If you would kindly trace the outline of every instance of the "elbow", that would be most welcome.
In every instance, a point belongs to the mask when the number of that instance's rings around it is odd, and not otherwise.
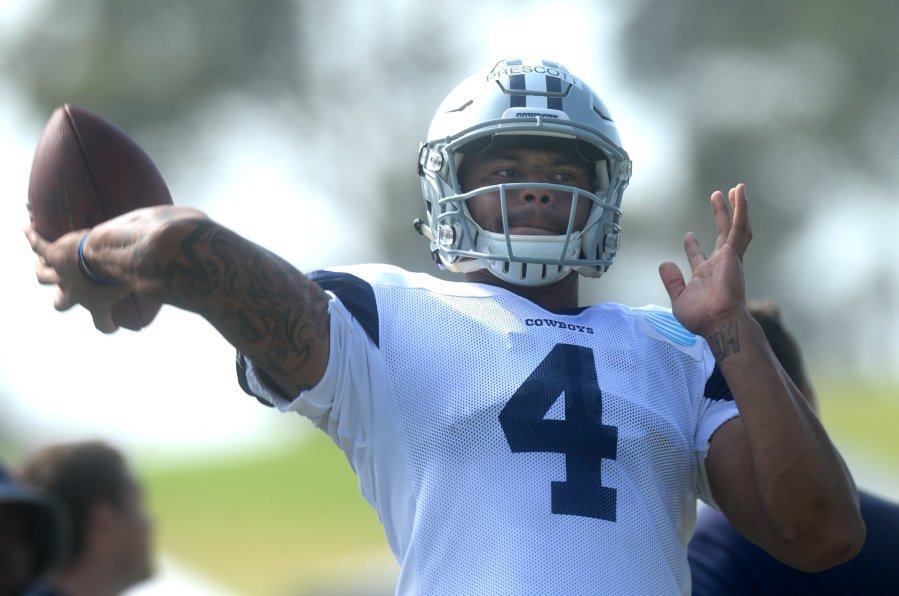
[[[817,524],[813,531],[806,532],[803,536],[798,538],[789,550],[790,555],[782,561],[804,572],[818,572],[851,560],[859,553],[865,541],[866,529],[864,522],[857,510],[852,514],[824,523]]]
[[[857,555],[864,545],[866,534],[866,525],[857,511],[852,518],[842,523],[833,524],[834,526],[822,540],[823,546],[818,554],[813,571],[819,571],[849,561]]]

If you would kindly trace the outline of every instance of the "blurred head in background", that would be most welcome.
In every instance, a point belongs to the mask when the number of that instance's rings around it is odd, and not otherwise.
[[[41,488],[58,496],[68,509],[72,522],[72,547],[70,557],[57,574],[50,579],[50,586],[57,591],[74,596],[85,594],[96,596],[117,594],[151,576],[153,571],[151,540],[152,526],[144,506],[141,486],[129,469],[124,456],[115,448],[102,441],[84,441],[47,446],[33,453],[23,461],[19,471],[21,482]]]
[[[777,358],[788,375],[816,412],[818,411],[817,397],[808,376],[799,345],[795,338],[784,326],[781,312],[778,306],[771,302],[753,302],[749,305],[751,315],[761,326]]]

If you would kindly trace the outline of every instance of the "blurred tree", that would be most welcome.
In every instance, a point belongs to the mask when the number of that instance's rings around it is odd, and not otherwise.
[[[139,0],[99,0],[91,2],[49,1],[42,8],[44,15],[31,21],[36,26],[21,32],[1,61],[3,72],[29,95],[36,108],[47,114],[63,102],[83,103],[129,130],[162,126],[177,130],[217,95],[236,91],[262,100],[271,96],[302,95],[306,64],[298,50],[298,26],[305,4],[284,0],[272,0],[260,5],[236,0],[212,0],[143,2]]]
[[[814,340],[824,340],[833,332],[843,339],[879,335],[879,349],[856,351],[857,362],[873,357],[890,362],[891,335],[899,326],[899,318],[847,322],[822,328],[820,321],[849,301],[861,310],[881,310],[880,304],[897,302],[896,284],[880,284],[892,295],[873,294],[865,284],[835,296],[825,296],[819,281],[842,274],[834,265],[858,246],[846,246],[846,236],[820,238],[818,268],[823,263],[831,266],[815,272],[797,271],[795,261],[782,258],[798,247],[798,240],[826,211],[845,210],[847,229],[864,224],[864,216],[886,208],[899,177],[895,169],[899,120],[893,117],[895,96],[899,95],[899,71],[892,67],[892,57],[899,55],[899,12],[890,0],[876,0],[862,4],[736,0],[713,4],[696,0],[681,1],[645,0],[630,5],[630,15],[622,37],[632,83],[659,99],[688,142],[689,154],[676,158],[690,173],[688,186],[675,192],[694,198],[682,212],[683,222],[705,221],[708,191],[746,180],[751,198],[757,201],[752,220],[758,236],[747,262],[752,294],[774,296],[796,315],[799,333]],[[880,267],[876,263],[862,280],[876,281]],[[873,242],[867,251],[871,259],[884,258]],[[842,349],[827,351],[832,358],[847,358]],[[825,341],[811,341],[820,357]]]
[[[468,74],[465,53],[458,50],[466,43],[465,33],[450,27],[459,8],[449,2],[419,3],[402,1],[362,3],[351,0],[332,0],[327,11],[315,4],[314,16],[303,22],[304,51],[315,56],[309,79],[316,87],[307,116],[322,124],[304,139],[307,159],[315,161],[318,175],[328,179],[347,214],[346,228],[336,239],[351,243],[363,241],[372,230],[379,241],[378,246],[358,244],[357,260],[386,262],[412,270],[421,270],[441,275],[429,257],[427,242],[412,231],[412,219],[424,215],[417,169],[417,152],[436,107],[456,79]]]

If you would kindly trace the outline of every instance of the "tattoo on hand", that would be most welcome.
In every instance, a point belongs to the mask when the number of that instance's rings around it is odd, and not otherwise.
[[[714,356],[719,363],[732,354],[740,351],[740,346],[738,332],[738,323],[734,320],[721,326],[720,330],[709,338],[708,342]]]

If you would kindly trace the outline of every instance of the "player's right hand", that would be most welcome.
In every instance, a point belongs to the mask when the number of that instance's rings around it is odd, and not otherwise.
[[[79,303],[91,313],[96,328],[105,333],[111,333],[117,330],[119,326],[113,321],[112,306],[129,293],[128,285],[99,285],[87,279],[81,272],[78,262],[78,245],[87,230],[78,230],[65,234],[53,242],[47,240],[30,224],[25,230],[25,234],[33,250],[37,256],[36,269],[37,281],[43,285],[57,285],[53,307],[62,312]]]

